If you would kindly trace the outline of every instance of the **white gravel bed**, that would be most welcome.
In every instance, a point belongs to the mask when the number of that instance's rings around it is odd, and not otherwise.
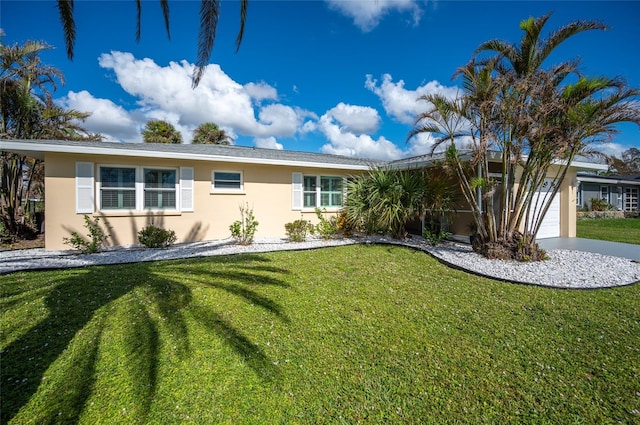
[[[73,251],[47,251],[40,249],[5,251],[0,252],[0,275],[22,270],[28,270],[82,267],[92,265],[114,264],[247,253],[255,253],[286,250],[298,250],[363,243],[382,243],[407,246],[425,251],[448,265],[480,275],[511,282],[561,288],[588,289],[628,285],[640,281],[640,264],[626,259],[587,252],[564,250],[551,250],[547,252],[549,259],[541,262],[522,263],[513,261],[489,260],[473,252],[469,245],[452,242],[447,242],[437,247],[429,246],[421,237],[403,241],[382,237],[364,237],[360,238],[346,238],[329,240],[311,239],[305,242],[294,243],[281,239],[259,239],[250,245],[238,245],[231,239],[216,241],[178,244],[166,249],[146,249],[138,247],[111,249],[95,254],[83,255]]]

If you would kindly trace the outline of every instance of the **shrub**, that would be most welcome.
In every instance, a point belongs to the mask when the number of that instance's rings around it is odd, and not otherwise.
[[[253,213],[253,209],[249,208],[248,204],[242,205],[239,206],[241,217],[241,219],[236,221],[230,225],[229,229],[230,229],[232,236],[239,244],[247,245],[252,243],[254,238],[255,233],[259,224],[259,222],[255,220],[255,217]]]
[[[594,211],[608,211],[613,209],[613,207],[605,201],[601,199],[597,198],[593,198],[590,200],[591,204],[591,210]]]
[[[82,252],[84,254],[96,253],[100,251],[100,248],[110,236],[99,226],[99,218],[97,217],[93,220],[86,214],[84,215],[85,227],[87,227],[89,240],[86,239],[76,232],[71,232],[71,238],[63,238],[63,242]]]
[[[306,240],[308,234],[314,234],[314,226],[308,221],[303,219],[299,219],[295,221],[285,224],[285,228],[287,236],[290,241],[297,242],[302,242]]]
[[[423,236],[427,242],[433,246],[439,245],[442,241],[451,236],[451,233],[440,228],[439,230],[432,230],[425,227],[423,230]]]
[[[346,209],[342,208],[338,213],[336,220],[336,230],[346,236],[351,235],[356,230],[353,222],[348,219]]]
[[[175,232],[172,230],[167,230],[154,226],[152,223],[138,232],[138,241],[144,246],[148,248],[164,248],[169,246],[176,242],[177,238]]]
[[[323,213],[326,213],[326,209],[321,210],[317,207],[315,210],[316,215],[319,219],[319,223],[315,227],[315,231],[324,239],[329,239],[336,235],[338,231],[337,221],[335,217],[331,217],[328,219],[324,217]]]

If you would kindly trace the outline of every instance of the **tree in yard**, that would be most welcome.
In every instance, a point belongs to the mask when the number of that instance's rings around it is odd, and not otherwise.
[[[192,143],[195,144],[207,144],[230,145],[233,140],[225,131],[221,129],[213,122],[201,123],[195,130]]]
[[[178,144],[182,143],[182,136],[171,123],[163,120],[151,120],[146,123],[145,128],[142,133],[144,142],[149,143]]]
[[[74,110],[66,110],[54,104],[51,95],[51,90],[55,90],[57,82],[63,83],[62,74],[56,69],[41,63],[39,53],[50,48],[46,43],[29,41],[22,45],[17,44],[9,46],[0,43],[1,68],[0,73],[1,106],[0,123],[0,139],[53,139],[76,140],[100,140],[101,136],[88,132],[78,124],[90,115]],[[0,168],[2,168],[2,179],[0,183],[0,217],[4,232],[4,237],[11,239],[29,237],[35,234],[24,210],[24,203],[36,192],[42,193],[44,188],[43,179],[43,163],[37,159],[3,151],[0,155]]]
[[[542,31],[550,15],[537,18],[530,18],[519,24],[524,33],[519,45],[495,39],[481,44],[475,54],[490,53],[489,57],[475,57],[455,73],[462,79],[462,94],[453,100],[436,94],[420,97],[429,104],[429,109],[417,117],[416,124],[409,137],[425,132],[433,133],[438,140],[434,147],[446,145],[446,161],[459,180],[461,190],[472,211],[478,234],[474,248],[486,256],[532,260],[545,257],[535,242],[542,220],[576,155],[589,153],[593,144],[607,141],[615,131],[615,123],[632,122],[640,125],[640,109],[635,101],[640,93],[637,89],[631,89],[620,79],[583,77],[578,72],[579,60],[573,60],[543,68],[544,61],[565,40],[584,31],[605,29],[604,25],[597,22],[576,21],[562,27],[542,39]],[[498,162],[499,170],[489,170],[492,161]],[[471,142],[470,150],[462,150],[461,145]]]
[[[198,39],[198,48],[196,66],[192,79],[193,88],[197,87],[204,73],[205,68],[209,62],[215,39],[220,11],[220,0],[201,0],[199,13],[200,17],[200,25]],[[74,48],[76,37],[76,28],[74,16],[75,0],[57,0],[59,16],[63,29],[68,59],[72,60],[74,55]],[[236,51],[239,50],[243,37],[247,13],[248,0],[240,0],[240,27],[236,39]],[[161,7],[168,39],[170,40],[169,0],[160,0]],[[141,34],[141,11],[143,2],[136,0],[137,18],[136,41],[139,41]]]
[[[622,152],[621,157],[611,156],[608,159],[608,163],[609,167],[608,174],[626,175],[639,174],[640,172],[640,149],[632,147]]]

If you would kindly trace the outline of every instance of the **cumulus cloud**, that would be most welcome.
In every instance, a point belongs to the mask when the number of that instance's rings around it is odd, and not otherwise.
[[[325,113],[319,120],[317,127],[321,132],[330,141],[321,148],[323,153],[359,157],[373,159],[388,160],[397,159],[402,156],[402,151],[392,142],[381,136],[376,139],[367,134],[357,134],[347,129],[340,122],[334,114],[337,110],[339,116],[346,108],[335,107]],[[360,108],[366,109],[366,107],[353,107]]]
[[[272,149],[283,150],[283,145],[277,142],[277,140],[275,137],[271,136],[272,137],[262,138],[255,138],[254,141],[255,146],[261,148],[267,148]]]
[[[287,106],[280,104],[273,104],[263,107],[259,114],[259,122],[263,125],[256,130],[256,135],[264,135],[268,137],[270,135],[275,135],[287,137],[293,136],[296,132],[301,123],[301,118],[292,107]]]
[[[374,1],[370,0],[326,0],[330,8],[339,12],[348,17],[352,18],[355,25],[364,32],[368,32],[374,29],[379,23],[383,17],[391,12],[395,11],[403,13],[407,12],[410,13],[413,25],[419,24],[423,12],[416,0],[378,0]]]
[[[619,158],[622,156],[622,152],[630,148],[630,146],[624,146],[618,143],[610,142],[605,143],[601,143],[595,144],[592,147],[596,150],[606,155],[615,156]]]
[[[394,83],[391,74],[384,74],[381,82],[369,75],[366,76],[365,87],[374,93],[379,97],[386,112],[399,122],[412,125],[417,115],[425,110],[428,105],[424,102],[418,101],[418,97],[430,94],[440,94],[449,98],[455,98],[458,93],[458,88],[454,86],[448,87],[443,85],[436,81],[432,81],[418,87],[414,90],[409,90],[405,88],[405,83],[402,79]]]
[[[86,90],[78,92],[69,91],[67,95],[58,100],[57,103],[64,108],[69,109],[74,109],[83,112],[92,113],[81,126],[92,132],[105,135],[105,141],[141,141],[141,125],[133,119],[130,113],[110,100],[97,98],[92,95]]]
[[[372,133],[378,130],[380,122],[378,111],[371,107],[351,105],[340,102],[338,105],[327,112],[331,116],[342,125],[342,131],[351,132],[359,134],[366,133]]]
[[[99,65],[114,72],[118,83],[126,92],[137,98],[140,110],[148,117],[164,114],[178,120],[171,121],[185,136],[185,141],[191,140],[190,131],[202,122],[214,122],[222,128],[231,129],[233,133],[262,138],[275,137],[288,137],[294,135],[304,119],[303,111],[281,104],[269,103],[264,106],[254,106],[264,101],[273,101],[278,99],[277,91],[271,86],[263,82],[241,85],[228,76],[217,64],[209,65],[197,89],[191,89],[191,78],[194,65],[185,61],[171,62],[166,66],[160,66],[151,59],[137,59],[130,53],[113,51],[100,56]]]
[[[244,85],[244,88],[247,94],[251,97],[257,102],[264,100],[278,100],[278,97],[276,89],[264,82],[257,83],[249,83]]]

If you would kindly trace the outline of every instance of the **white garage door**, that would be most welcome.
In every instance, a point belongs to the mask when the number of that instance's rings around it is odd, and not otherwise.
[[[543,220],[537,236],[538,239],[557,237],[560,237],[560,195],[558,192],[554,197]],[[544,187],[537,193],[541,203],[544,200],[548,190],[551,190],[551,181],[545,181]],[[533,197],[534,206],[537,197]],[[540,206],[538,212],[542,209]]]

